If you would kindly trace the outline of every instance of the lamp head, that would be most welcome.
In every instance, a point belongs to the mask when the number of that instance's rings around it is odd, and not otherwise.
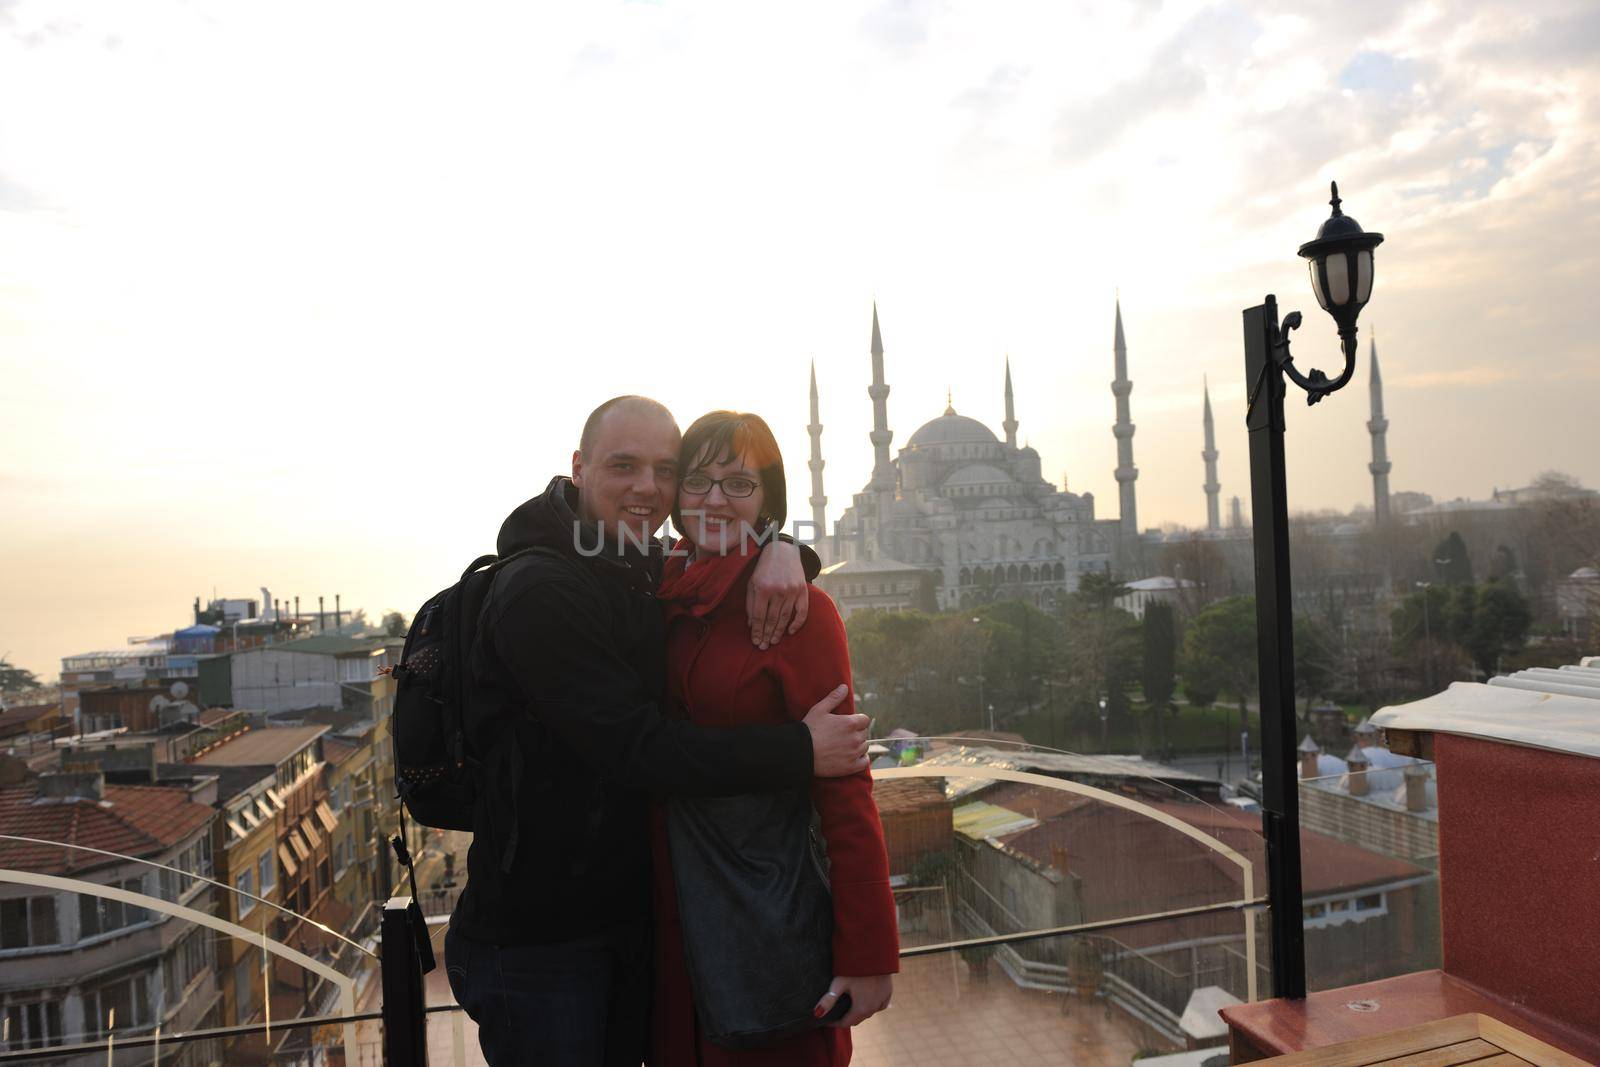
[[[1353,337],[1360,312],[1370,298],[1374,275],[1373,251],[1383,240],[1383,234],[1365,232],[1354,218],[1343,213],[1336,181],[1331,186],[1331,215],[1321,226],[1315,239],[1302,245],[1298,254],[1307,259],[1314,292],[1320,306],[1334,318],[1341,337]]]

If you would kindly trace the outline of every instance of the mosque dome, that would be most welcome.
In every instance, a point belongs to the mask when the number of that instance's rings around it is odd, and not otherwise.
[[[992,431],[978,420],[957,414],[952,407],[947,407],[944,414],[924,424],[911,435],[907,446],[926,446],[950,444],[999,444],[998,439]]]

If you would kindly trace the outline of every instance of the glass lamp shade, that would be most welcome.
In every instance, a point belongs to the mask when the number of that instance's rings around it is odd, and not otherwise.
[[[1356,320],[1362,308],[1370,298],[1374,274],[1373,251],[1383,240],[1383,234],[1364,232],[1357,221],[1341,212],[1336,183],[1332,188],[1333,214],[1321,225],[1316,239],[1301,246],[1298,253],[1307,259],[1313,290],[1319,305],[1335,319],[1341,335],[1354,331]]]

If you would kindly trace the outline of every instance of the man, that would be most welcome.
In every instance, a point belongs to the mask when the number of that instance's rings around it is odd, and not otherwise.
[[[497,551],[503,556],[534,546],[543,548],[503,567],[486,599],[471,660],[475,733],[467,739],[485,763],[485,782],[468,859],[468,879],[446,937],[447,972],[457,999],[479,1025],[480,1044],[491,1065],[536,1063],[580,1067],[636,1066],[642,1057],[648,1025],[650,870],[645,818],[648,793],[729,794],[779,789],[865,769],[866,716],[832,714],[849,690],[842,683],[799,724],[720,731],[699,728],[661,713],[665,650],[663,619],[653,595],[661,558],[650,538],[670,512],[677,493],[679,430],[664,406],[641,397],[620,397],[602,405],[588,418],[569,478],[554,478],[545,493],[519,506],[501,527]],[[766,545],[751,600],[752,640],[764,647],[804,622],[805,582],[796,545]]]

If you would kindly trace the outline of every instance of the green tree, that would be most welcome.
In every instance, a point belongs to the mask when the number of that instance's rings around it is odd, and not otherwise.
[[[1165,750],[1165,719],[1171,707],[1176,681],[1177,641],[1175,613],[1168,603],[1154,602],[1146,605],[1141,625],[1143,642],[1142,669],[1143,695],[1155,727],[1155,736],[1158,753]]]
[[[409,630],[409,624],[403,614],[398,611],[390,611],[383,616],[380,626],[386,636],[395,637],[403,637],[407,635]]]
[[[1471,586],[1474,582],[1473,568],[1465,543],[1458,531],[1453,531],[1435,547],[1433,561],[1437,581],[1450,586]]]
[[[1505,582],[1488,582],[1478,588],[1475,607],[1469,628],[1464,634],[1461,642],[1471,655],[1479,671],[1488,676],[1496,672],[1502,655],[1519,649],[1524,645],[1531,621],[1531,614],[1526,601],[1514,587]]]
[[[1241,729],[1245,728],[1248,699],[1256,694],[1258,674],[1255,606],[1252,597],[1234,596],[1219,601],[1198,614],[1186,630],[1182,670],[1187,694],[1209,696],[1214,701],[1219,694],[1236,701],[1241,717]]]
[[[21,692],[40,687],[40,681],[32,671],[12,665],[9,661],[0,659],[0,692]]]
[[[1123,716],[1129,711],[1128,690],[1139,682],[1142,642],[1138,621],[1114,602],[1128,590],[1115,576],[1092,573],[1082,577],[1078,590],[1068,597],[1064,620],[1065,645],[1063,663],[1068,705],[1081,725],[1091,725],[1100,718],[1099,700],[1105,698],[1107,715]]]
[[[968,618],[976,617],[984,638],[984,665],[986,700],[996,705],[998,715],[1010,717],[1032,708],[1042,699],[1042,680],[1060,667],[1062,623],[1029,603],[1017,600],[1005,600],[979,606]]]
[[[1307,717],[1312,702],[1327,693],[1332,687],[1338,675],[1338,651],[1335,635],[1326,624],[1308,617],[1296,616],[1294,624],[1295,694],[1305,701],[1302,718]]]

